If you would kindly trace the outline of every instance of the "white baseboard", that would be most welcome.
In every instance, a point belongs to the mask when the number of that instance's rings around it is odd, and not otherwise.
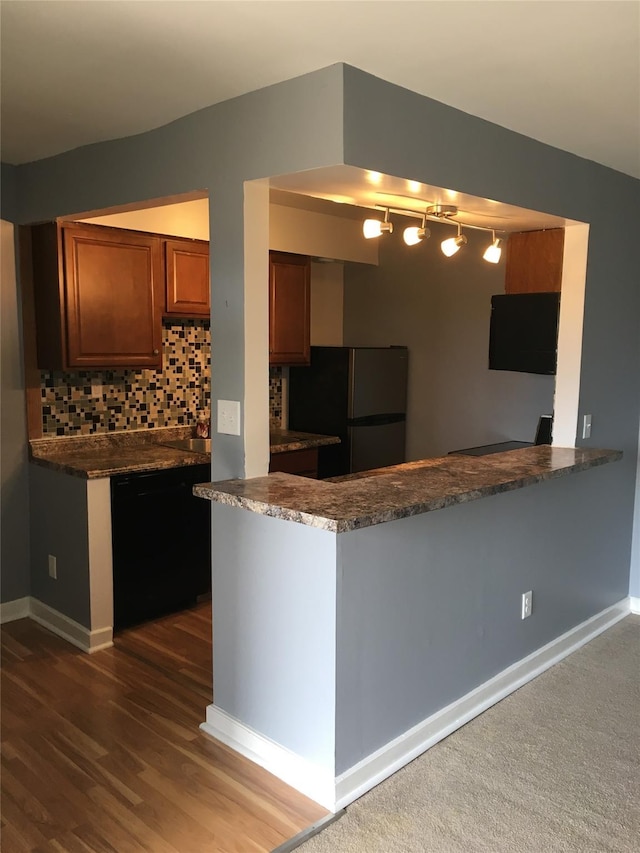
[[[92,653],[113,646],[113,631],[111,627],[95,630],[90,630],[40,601],[32,597],[30,601],[29,617],[42,626],[71,643],[75,646],[88,653]]]
[[[208,705],[205,723],[200,726],[202,730],[261,766],[299,791],[333,812],[342,809],[447,736],[611,627],[631,612],[630,598],[626,598],[582,623],[511,666],[453,703],[424,720],[335,778],[327,768],[318,767],[252,729],[214,705]]]
[[[30,599],[29,596],[0,604],[0,624],[3,624],[25,618],[29,616],[30,608]]]
[[[629,598],[621,601],[582,623],[501,672],[496,676],[420,723],[346,771],[336,778],[336,808],[343,808],[447,736],[603,632],[628,615],[630,611]]]
[[[629,598],[630,604],[630,609],[632,614],[640,615],[640,597],[633,597],[633,596]]]
[[[331,811],[335,811],[335,786],[333,769],[323,768],[313,764],[285,747],[264,736],[212,704],[206,708],[206,721],[200,725],[200,729],[207,734],[219,740],[265,769],[308,797]]]

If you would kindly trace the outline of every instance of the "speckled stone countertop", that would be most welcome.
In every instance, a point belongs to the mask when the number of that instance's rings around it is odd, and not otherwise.
[[[168,469],[178,467],[210,463],[210,455],[165,446],[162,442],[179,440],[191,437],[194,429],[188,427],[182,427],[124,431],[97,435],[47,438],[30,440],[30,458],[33,463],[81,478],[94,479],[120,474]]]
[[[622,459],[621,451],[578,448],[560,448],[542,445],[479,457],[456,455],[422,460],[323,481],[318,481],[281,473],[245,480],[231,480],[195,486],[193,493],[213,501],[335,532],[345,532],[428,512],[531,485]]]
[[[280,453],[308,449],[340,443],[340,439],[338,436],[304,433],[286,430],[272,430],[270,433],[270,451],[272,455]]]
[[[33,463],[81,478],[94,479],[121,474],[160,470],[178,467],[210,463],[210,455],[166,446],[164,442],[180,440],[192,437],[193,427],[187,427],[160,428],[114,432],[110,434],[36,439],[30,442],[30,458]],[[280,430],[270,433],[271,453],[278,453],[337,443],[341,440],[335,436],[325,436]]]

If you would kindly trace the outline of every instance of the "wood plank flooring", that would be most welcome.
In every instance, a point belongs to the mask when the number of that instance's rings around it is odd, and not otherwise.
[[[198,731],[212,696],[211,607],[209,602],[190,610],[130,629],[117,636],[114,648],[88,656],[26,618],[2,627],[2,792],[1,841],[3,853],[238,853],[267,853],[328,813],[262,769]]]

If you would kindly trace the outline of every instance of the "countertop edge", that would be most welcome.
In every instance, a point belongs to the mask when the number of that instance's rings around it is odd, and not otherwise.
[[[156,471],[170,470],[175,468],[206,464],[210,464],[212,458],[207,454],[203,454],[187,451],[183,453],[176,451],[176,455],[164,459],[151,462],[127,463],[120,465],[114,465],[104,469],[99,469],[79,464],[64,462],[50,458],[33,455],[29,457],[29,462],[41,467],[81,479],[89,480],[104,479],[124,474],[143,473],[152,473]],[[165,449],[170,451],[170,447]]]
[[[270,451],[271,455],[275,455],[287,452],[294,452],[299,450],[312,449],[341,443],[339,436],[318,436],[314,438],[302,439],[293,439],[288,442],[280,444],[270,444]]]
[[[224,492],[210,489],[211,484],[203,483],[194,486],[192,491],[194,495],[213,502],[248,510],[256,514],[282,519],[333,532],[343,532],[340,521],[328,518],[301,510],[287,509],[284,515],[282,511],[282,507],[256,499],[242,498]],[[283,477],[291,477],[297,481],[304,479],[295,475],[284,474]]]

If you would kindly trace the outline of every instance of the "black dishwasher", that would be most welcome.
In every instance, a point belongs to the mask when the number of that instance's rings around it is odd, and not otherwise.
[[[193,484],[211,481],[210,465],[204,464],[151,472],[118,475],[111,478],[114,614],[114,629],[118,630],[192,605],[211,589],[211,529],[210,502],[194,496],[192,490]]]

